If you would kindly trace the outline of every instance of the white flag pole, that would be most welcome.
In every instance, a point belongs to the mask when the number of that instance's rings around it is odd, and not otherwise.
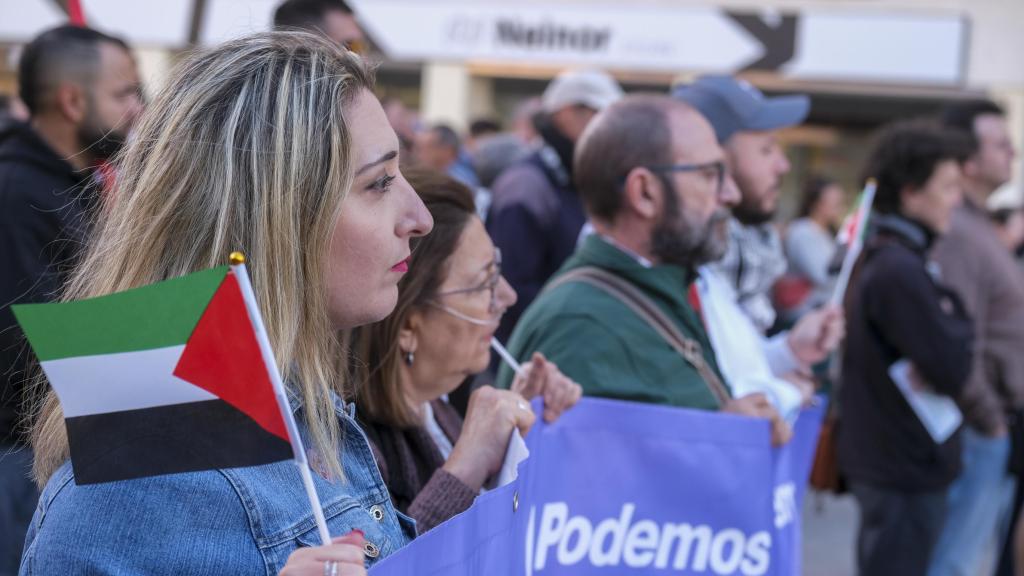
[[[265,327],[251,285],[246,268],[244,255],[239,252],[234,252],[230,255],[231,269],[239,283],[248,314],[258,341],[264,363],[274,389],[276,399],[287,429],[294,454],[294,461],[299,470],[314,516],[322,544],[327,545],[331,540],[323,510],[314,485],[306,453],[293,416],[290,404],[287,398]]]
[[[869,179],[865,186],[857,217],[856,232],[850,239],[848,248],[844,258],[830,302],[833,306],[841,306],[849,283],[853,268],[863,248],[863,237],[866,230],[874,199],[877,185],[875,179]]]

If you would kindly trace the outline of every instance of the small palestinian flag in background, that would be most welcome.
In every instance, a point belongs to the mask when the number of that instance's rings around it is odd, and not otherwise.
[[[66,4],[66,8],[69,20],[69,24],[76,26],[85,27],[86,23],[85,17],[79,0],[67,0]]]
[[[75,302],[13,306],[13,310],[63,407],[76,483],[87,484],[190,471],[256,465],[295,458],[285,418],[291,418],[290,411],[283,413],[253,326],[236,272],[226,266],[119,293]]]
[[[863,210],[865,197],[865,193],[863,190],[858,196],[853,206],[844,219],[836,236],[836,244],[842,246],[848,246],[855,240],[862,242],[867,227],[862,225],[862,220],[870,216],[870,207],[867,212]]]
[[[832,305],[838,306],[842,305],[854,266],[862,251],[872,210],[878,182],[872,178],[867,180],[864,188],[859,196],[855,207],[845,220],[837,236],[837,243],[847,247],[830,301]]]

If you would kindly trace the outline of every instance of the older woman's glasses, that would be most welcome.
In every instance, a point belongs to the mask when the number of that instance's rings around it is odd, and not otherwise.
[[[501,254],[500,249],[496,248],[493,261],[488,265],[488,274],[482,283],[472,287],[463,288],[437,293],[434,300],[437,300],[443,297],[461,294],[473,294],[481,292],[488,291],[490,298],[488,312],[492,314],[496,313],[498,307],[497,300],[497,292],[498,286],[501,280]],[[471,321],[483,321],[478,319],[473,319],[455,311],[444,305],[437,302],[430,302],[435,306],[460,318]]]

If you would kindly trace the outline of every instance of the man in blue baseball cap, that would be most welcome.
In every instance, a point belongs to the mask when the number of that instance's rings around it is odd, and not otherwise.
[[[709,121],[725,154],[725,162],[742,198],[733,207],[729,225],[729,244],[723,260],[700,267],[696,290],[690,294],[702,316],[724,377],[737,394],[765,393],[784,417],[792,418],[813,392],[813,382],[807,378],[812,366],[826,359],[845,334],[845,322],[840,308],[832,306],[807,313],[789,330],[766,340],[764,333],[774,322],[775,314],[769,295],[772,285],[786,270],[786,261],[776,229],[770,224],[777,206],[781,179],[791,168],[777,141],[775,131],[801,122],[810,110],[807,96],[767,98],[749,83],[726,76],[704,76],[691,85],[674,88],[672,95],[696,108]]]
[[[799,124],[808,116],[810,101],[806,94],[768,98],[748,82],[728,76],[703,76],[694,83],[673,88],[672,95],[696,108],[711,123],[719,143],[725,151],[727,165],[741,193],[741,202],[732,209],[733,218],[730,224],[730,245],[725,257],[715,265],[721,275],[735,286],[740,305],[758,328],[763,332],[769,329],[775,321],[775,312],[771,302],[770,291],[777,279],[784,274],[787,265],[778,232],[771,223],[777,207],[782,180],[791,167],[777,140],[777,130]]]

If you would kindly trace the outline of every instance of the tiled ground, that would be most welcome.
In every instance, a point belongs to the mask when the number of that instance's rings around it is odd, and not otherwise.
[[[803,528],[804,548],[803,560],[804,576],[856,576],[854,550],[858,517],[857,505],[852,495],[836,496],[811,492],[805,498],[803,514],[804,524]]]

